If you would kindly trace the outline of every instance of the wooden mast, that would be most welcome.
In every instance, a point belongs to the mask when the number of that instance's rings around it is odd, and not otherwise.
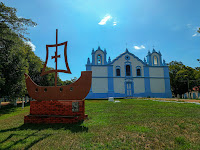
[[[55,59],[56,63],[56,67],[55,78],[55,86],[57,86],[57,57]],[[56,29],[56,45],[58,44],[58,29]],[[56,46],[56,52],[55,56],[57,56],[57,52],[58,47]]]
[[[58,42],[58,29],[56,29],[56,49],[55,56],[52,56],[52,59],[55,58],[55,86],[57,86],[57,71],[58,73],[57,66],[57,58],[60,58],[60,55],[57,55],[58,49],[58,44],[57,46]]]

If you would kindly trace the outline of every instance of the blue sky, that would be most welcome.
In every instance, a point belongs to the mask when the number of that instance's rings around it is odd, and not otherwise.
[[[71,75],[62,73],[59,74],[62,80],[69,79],[73,77],[80,77],[81,71],[85,71],[85,65],[89,56],[91,60],[91,54],[92,48],[97,49],[99,44],[102,49],[106,48],[107,52],[107,56],[110,56],[112,60],[125,51],[126,47],[134,54],[143,60],[149,49],[151,52],[154,45],[157,52],[159,49],[167,63],[171,61],[182,61],[185,65],[193,67],[200,66],[196,59],[200,57],[200,34],[196,33],[197,27],[200,27],[200,0],[125,0],[43,0],[1,0],[8,6],[17,8],[17,14],[19,17],[30,18],[38,24],[37,26],[28,30],[30,34],[28,36],[35,47],[35,54],[38,56],[44,61],[46,56],[46,44],[55,44],[56,29],[58,29],[58,42],[68,41],[68,62],[72,73]],[[52,59],[48,64],[49,66],[54,67],[55,65]],[[60,61],[58,65],[60,68],[64,68],[63,61]],[[54,49],[50,49],[52,56],[55,51]],[[62,49],[58,49],[59,53],[62,54]]]

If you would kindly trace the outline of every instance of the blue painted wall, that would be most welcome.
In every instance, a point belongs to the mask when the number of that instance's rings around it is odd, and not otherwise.
[[[113,67],[114,66],[110,65],[108,67],[108,96],[106,97],[113,97],[114,95],[114,88],[113,75]]]

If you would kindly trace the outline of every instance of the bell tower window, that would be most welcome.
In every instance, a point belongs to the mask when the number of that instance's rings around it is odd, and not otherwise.
[[[158,64],[158,60],[156,56],[153,57],[154,63],[154,65],[157,65]]]
[[[98,66],[100,64],[102,64],[101,55],[97,55],[97,62]]]

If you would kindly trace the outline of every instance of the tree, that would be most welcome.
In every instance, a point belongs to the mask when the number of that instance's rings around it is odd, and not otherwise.
[[[63,82],[63,85],[68,85],[77,81],[77,78],[75,77],[73,78],[70,79],[72,80],[67,80]]]
[[[24,43],[16,34],[12,33],[12,42],[6,44],[5,47],[1,48],[0,53],[0,63],[1,69],[0,67],[1,78],[5,79],[4,80],[4,81],[0,88],[1,88],[1,94],[4,96],[8,96],[11,98],[22,95],[25,91],[25,87],[24,78],[23,74],[27,71],[26,65],[27,67],[27,63],[25,59],[25,50]],[[11,29],[10,32],[12,32]]]
[[[5,86],[5,78],[2,77],[2,73],[0,71],[0,90],[1,92],[1,88],[3,87],[4,84]],[[1,94],[0,96],[1,98]]]
[[[29,71],[28,70],[28,63],[25,58],[27,49],[28,49],[24,43],[23,39],[27,40],[29,38],[25,38],[24,34],[26,34],[27,26],[33,26],[37,24],[35,23],[29,19],[22,18],[18,18],[16,14],[16,9],[11,7],[9,7],[5,6],[1,1],[0,6],[0,61],[0,86],[1,94],[0,96],[8,96],[11,98],[23,95],[25,92],[25,88],[24,73]]]
[[[185,83],[181,82],[178,81],[176,76],[177,76],[178,71],[180,71],[182,69],[183,65],[183,63],[181,62],[173,61],[169,63],[169,67],[170,83],[172,92],[175,96],[181,92],[178,90],[182,89],[179,87],[185,87],[186,85]]]
[[[196,67],[195,70],[195,78],[197,82],[198,87],[200,84],[200,67]]]
[[[37,24],[30,19],[20,18],[16,17],[16,9],[11,7],[5,6],[1,1],[0,6],[0,93],[0,97],[7,96],[11,99],[15,97],[24,96],[22,95],[27,94],[25,83],[24,73],[28,73],[35,83],[44,86],[54,86],[55,75],[53,73],[44,75],[45,76],[40,76],[44,63],[39,57],[35,55],[30,46],[26,44],[27,43],[23,41],[29,39],[24,36],[24,34],[27,34],[27,26],[34,26]],[[58,86],[63,84],[62,80],[58,76]],[[53,68],[46,67],[47,71]]]
[[[16,12],[17,12],[16,8],[9,7],[5,6],[5,4],[1,2],[0,5],[0,28],[3,29],[8,28],[12,30],[14,32],[21,38],[26,39],[24,40],[28,40],[29,39],[25,37],[24,34],[28,34],[27,31],[27,26],[33,26],[31,27],[38,25],[30,19],[26,19],[21,17],[17,17]]]
[[[176,96],[178,94],[183,94],[187,92],[193,87],[196,85],[197,85],[197,83],[196,81],[198,76],[198,72],[197,70],[187,66],[186,66],[181,62],[173,61],[169,63],[169,69],[170,81],[172,93]]]

